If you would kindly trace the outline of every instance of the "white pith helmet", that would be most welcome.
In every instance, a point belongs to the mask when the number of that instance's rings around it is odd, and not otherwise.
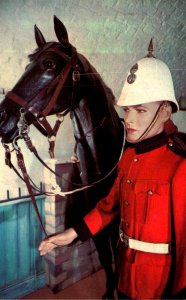
[[[125,106],[138,105],[146,103],[154,102],[159,101],[170,101],[172,105],[172,112],[175,112],[179,110],[179,106],[177,101],[175,97],[174,88],[171,74],[169,69],[167,65],[162,61],[155,58],[152,54],[153,49],[152,40],[151,41],[148,50],[149,52],[147,57],[143,58],[136,63],[130,70],[125,81],[121,94],[117,103],[118,106]]]

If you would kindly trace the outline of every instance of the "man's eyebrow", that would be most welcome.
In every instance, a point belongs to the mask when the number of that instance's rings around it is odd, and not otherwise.
[[[129,107],[138,108],[146,108],[148,107],[142,104],[139,104],[139,105],[125,106],[122,107],[125,108],[131,108]]]
[[[140,107],[138,108],[148,108],[144,105],[143,104],[139,105],[135,105],[134,107],[136,108]]]

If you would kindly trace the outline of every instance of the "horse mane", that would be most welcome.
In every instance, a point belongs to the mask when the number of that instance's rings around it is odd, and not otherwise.
[[[83,55],[78,53],[78,58],[83,67],[84,71],[84,74],[82,75],[86,74],[87,78],[88,81],[92,83],[93,83],[93,87],[102,94],[103,98],[106,100],[108,109],[110,114],[113,118],[115,117],[115,113],[112,112],[116,110],[115,109],[114,106],[116,102],[115,101],[115,97],[111,89],[107,85],[104,81],[101,76],[95,68],[91,64]]]
[[[87,76],[88,80],[92,81],[90,82],[95,82],[95,83],[98,87],[102,87],[107,97],[106,97],[109,103],[110,101],[111,105],[114,105],[115,103],[115,97],[112,91],[107,85],[102,78],[95,68],[91,64],[82,54],[78,54],[78,57],[80,61],[83,66],[84,70],[84,72]]]

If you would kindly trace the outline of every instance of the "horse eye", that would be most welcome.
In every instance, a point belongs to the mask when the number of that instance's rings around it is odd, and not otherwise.
[[[56,67],[56,63],[52,60],[47,60],[43,62],[43,65],[45,69],[54,69]]]

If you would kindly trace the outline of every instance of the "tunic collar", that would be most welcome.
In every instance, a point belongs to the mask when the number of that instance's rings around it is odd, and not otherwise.
[[[166,132],[163,132],[157,135],[141,141],[137,143],[133,144],[133,143],[126,142],[125,148],[131,147],[129,148],[135,148],[135,150],[136,154],[140,154],[148,152],[158,148],[164,145],[168,142],[168,136],[164,133]]]

